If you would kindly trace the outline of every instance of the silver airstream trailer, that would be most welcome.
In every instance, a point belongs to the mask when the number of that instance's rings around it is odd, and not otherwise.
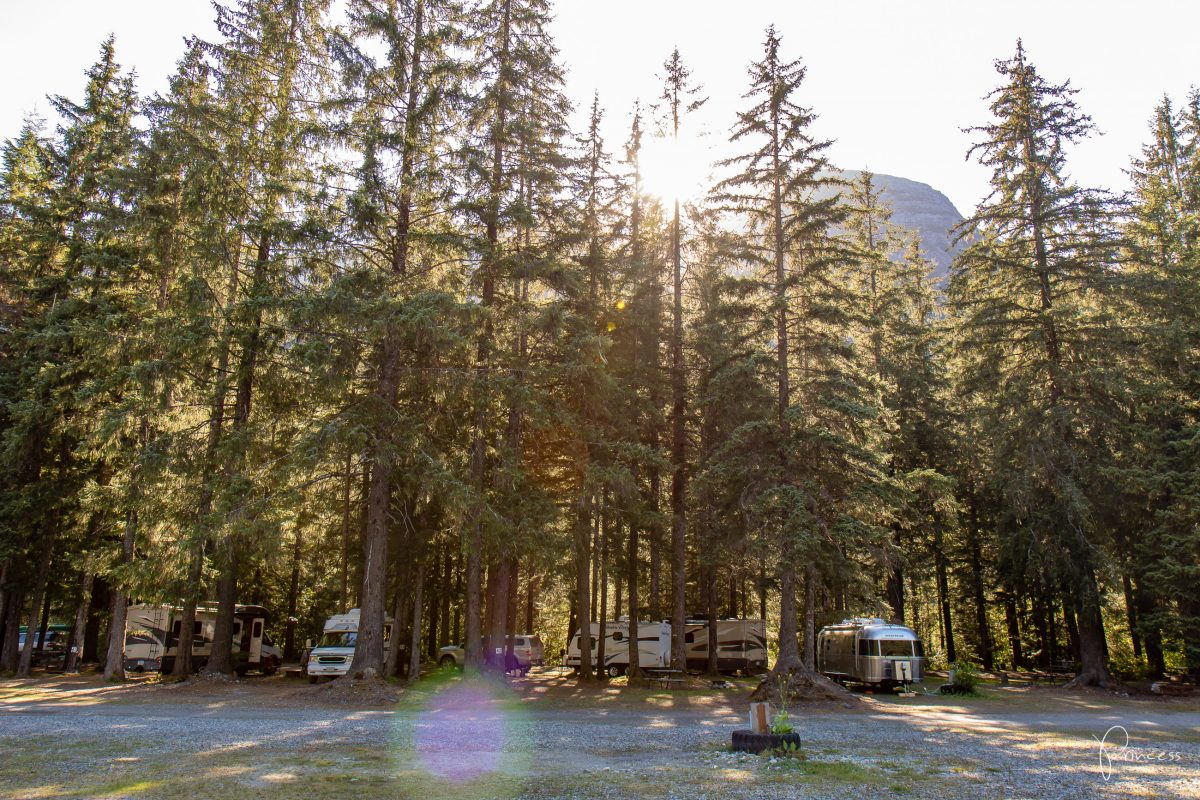
[[[924,654],[922,642],[911,628],[875,618],[855,618],[821,629],[817,637],[817,670],[830,679],[844,683],[858,683],[890,688],[899,684],[921,682],[923,675]]]

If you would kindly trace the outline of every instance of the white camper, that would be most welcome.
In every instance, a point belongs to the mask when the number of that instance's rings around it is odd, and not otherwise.
[[[182,621],[182,608],[176,606],[139,604],[128,607],[126,624],[125,667],[127,671],[139,672],[161,670],[164,674],[173,671],[178,651],[178,642]],[[241,676],[254,669],[268,675],[275,674],[282,661],[282,652],[271,640],[265,629],[270,613],[261,606],[236,605],[232,635],[235,670]],[[200,671],[205,665],[211,652],[218,606],[197,606],[193,632],[192,655],[193,670]]]
[[[638,622],[637,628],[639,667],[645,669],[660,669],[670,667],[671,624],[664,622]],[[625,674],[629,665],[628,639],[630,630],[630,623],[627,619],[605,622],[604,667],[608,675],[615,677]],[[563,665],[578,668],[580,664],[580,633],[576,632],[572,638]],[[589,638],[594,668],[598,651],[599,623],[591,623]]]
[[[336,614],[327,619],[323,627],[322,637],[316,646],[309,652],[305,670],[310,683],[315,683],[322,677],[339,677],[346,674],[353,659],[357,639],[361,610],[355,607],[343,614]],[[391,645],[392,619],[386,618],[384,628],[384,646],[385,654]]]
[[[717,670],[723,673],[741,672],[747,674],[765,671],[767,666],[766,631],[764,619],[730,619],[716,620],[718,649]],[[707,670],[709,650],[709,620],[687,620],[685,627],[685,643],[686,663],[688,670]]]

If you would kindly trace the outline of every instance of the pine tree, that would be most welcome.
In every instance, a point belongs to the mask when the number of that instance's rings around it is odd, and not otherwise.
[[[678,668],[684,668],[686,661],[685,630],[686,611],[687,473],[687,436],[686,432],[687,392],[684,353],[683,271],[682,262],[683,245],[680,209],[680,198],[676,195],[673,199],[673,210],[671,219],[672,323],[670,338],[671,426],[670,450],[672,469],[671,495],[672,613],[672,663]],[[663,126],[677,148],[684,119],[703,105],[708,98],[697,97],[702,89],[692,83],[691,72],[683,63],[679,52],[676,48],[663,66],[663,89],[661,94]]]
[[[1113,341],[1107,339],[1103,298],[1114,277],[1114,242],[1109,206],[1104,197],[1071,184],[1065,174],[1065,145],[1087,136],[1093,128],[1090,119],[1078,111],[1070,83],[1050,84],[1037,73],[1019,42],[1013,58],[995,62],[1004,84],[990,95],[993,122],[970,130],[982,138],[969,152],[992,170],[992,192],[963,225],[964,236],[975,237],[954,265],[950,293],[962,370],[960,392],[986,396],[986,423],[994,464],[1004,465],[1001,494],[1011,511],[1006,525],[1013,531],[1029,531],[1062,569],[1071,607],[1078,618],[1082,668],[1075,682],[1080,685],[1108,685],[1098,571],[1106,565],[1105,532],[1093,514],[1089,485],[1105,456],[1104,444],[1093,435],[1109,420],[1113,410],[1103,388]]]
[[[855,349],[849,345],[851,296],[839,283],[847,268],[832,237],[832,228],[843,219],[836,192],[821,191],[837,184],[823,155],[831,142],[813,137],[810,128],[816,116],[793,99],[806,73],[802,63],[781,58],[780,39],[773,28],[767,28],[763,59],[750,66],[752,107],[740,113],[732,138],[754,148],[727,163],[742,170],[717,186],[719,199],[747,218],[750,230],[746,258],[760,276],[771,312],[771,345],[775,361],[775,412],[770,434],[760,444],[772,459],[759,467],[758,487],[747,507],[775,537],[781,597],[780,652],[772,673],[781,676],[799,675],[800,683],[819,684],[814,671],[816,585],[823,569],[836,570],[834,553],[845,550],[839,536],[858,527],[850,508],[856,495],[874,480],[870,450],[859,437],[872,411]],[[804,658],[797,647],[797,569],[804,565]]]

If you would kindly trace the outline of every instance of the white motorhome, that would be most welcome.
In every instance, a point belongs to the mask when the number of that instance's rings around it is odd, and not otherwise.
[[[670,666],[671,626],[668,622],[637,622],[639,667],[645,669],[666,668]],[[605,622],[604,667],[607,674],[613,677],[624,675],[630,665],[628,639],[630,632],[630,622],[626,619]],[[579,667],[581,655],[579,631],[571,639],[563,664],[567,666]],[[593,667],[597,657],[600,632],[600,623],[591,623],[589,640],[591,645]]]
[[[717,670],[723,673],[741,672],[747,674],[765,671],[767,667],[766,628],[764,620],[731,618],[716,620],[718,653]],[[708,667],[709,645],[709,620],[687,620],[685,627],[685,651],[687,669],[704,671]]]
[[[178,643],[182,622],[182,608],[177,606],[138,604],[128,607],[126,623],[125,666],[126,671],[140,672],[161,670],[164,674],[173,671],[178,651]],[[268,675],[275,674],[282,661],[282,652],[271,640],[265,629],[270,613],[261,606],[237,605],[234,612],[233,647],[235,670],[241,676],[254,669]],[[218,606],[197,606],[193,631],[192,664],[194,672],[203,669],[210,657]]]
[[[323,627],[322,638],[314,648],[309,652],[305,670],[310,683],[315,683],[322,677],[339,677],[346,674],[353,659],[357,638],[361,611],[357,607],[342,614],[336,614],[327,619]],[[393,624],[392,618],[386,618],[384,628],[384,644],[385,654],[390,647]],[[407,649],[402,647],[402,653]]]

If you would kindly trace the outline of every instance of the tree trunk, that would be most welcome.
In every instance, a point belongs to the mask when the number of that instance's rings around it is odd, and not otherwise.
[[[601,512],[601,535],[599,553],[599,568],[598,572],[600,585],[599,627],[597,647],[597,675],[601,678],[606,677],[606,647],[608,604],[607,568],[608,550],[608,520],[607,501]]]
[[[405,639],[406,628],[405,621],[410,617],[407,605],[408,592],[411,582],[406,579],[410,570],[406,566],[397,569],[397,580],[393,596],[392,627],[392,633],[389,647],[386,652],[385,677],[398,677],[403,666],[400,655],[402,650],[401,644]]]
[[[283,653],[283,658],[287,661],[291,661],[299,657],[295,639],[295,621],[298,608],[298,597],[300,574],[300,564],[303,545],[302,541],[303,529],[301,524],[297,524],[295,530],[295,537],[292,554],[292,561],[287,604],[287,618],[285,622],[285,635]]]
[[[977,515],[972,507],[972,523],[970,539],[972,594],[975,607],[975,619],[979,644],[979,653],[983,669],[990,672],[994,665],[993,643],[987,613],[985,590],[984,570],[980,540],[980,532]]]
[[[423,594],[425,569],[424,558],[421,558],[417,563],[413,593],[412,622],[409,646],[409,670],[408,679],[410,683],[415,683],[420,677],[421,655],[421,641]]]
[[[221,568],[216,587],[217,613],[214,624],[213,640],[210,646],[210,654],[203,668],[204,673],[210,675],[231,675],[235,668],[232,650],[235,607],[237,599],[238,567],[238,553],[233,540],[225,536],[217,546]]]
[[[934,535],[934,551],[938,606],[947,660],[950,664],[957,661],[948,584],[948,568],[947,559],[944,552],[942,533],[939,528]]]
[[[4,627],[5,634],[2,646],[0,650],[0,672],[9,673],[15,672],[19,664],[19,632],[24,602],[24,592],[19,588],[10,588],[8,597],[7,606],[5,610]]]
[[[719,676],[719,646],[718,627],[719,615],[717,610],[718,600],[718,591],[715,567],[709,566],[702,571],[702,581],[704,589],[705,609],[708,621],[707,630],[707,654],[706,673],[710,676]]]
[[[25,643],[21,651],[17,673],[18,677],[29,677],[31,668],[38,624],[38,617],[47,592],[48,579],[57,531],[56,527],[52,532],[46,533],[38,564],[38,568]]]
[[[590,589],[589,585],[591,528],[590,521],[591,506],[590,497],[585,489],[581,488],[575,502],[574,540],[576,580],[575,604],[580,636],[580,658],[578,678],[581,682],[588,682],[594,679],[590,642]]]
[[[1012,592],[1005,592],[1005,612],[1008,635],[1012,658],[1012,668],[1019,671],[1024,665],[1024,659],[1016,601]]]
[[[83,574],[80,591],[80,597],[71,634],[63,670],[68,673],[79,672],[79,667],[89,610],[91,603],[94,576],[89,570]]]
[[[639,625],[639,603],[638,588],[639,556],[638,527],[631,524],[629,529],[628,548],[626,568],[628,573],[626,582],[627,586],[629,611],[628,664],[627,672],[631,683],[640,679]]]
[[[176,642],[177,652],[172,672],[172,676],[181,678],[190,675],[193,670],[192,655],[196,614],[206,548],[203,539],[193,547],[187,580],[187,586],[180,619],[180,631]]]
[[[815,650],[816,634],[815,625],[817,572],[810,563],[805,568],[805,577],[804,581],[805,599],[804,610],[805,616],[804,639],[803,662],[806,669],[810,671],[815,671]]]
[[[1122,576],[1122,582],[1128,622],[1134,657],[1140,660],[1142,656],[1142,646],[1137,617],[1137,609],[1133,597],[1132,581],[1128,573],[1124,572]]]

